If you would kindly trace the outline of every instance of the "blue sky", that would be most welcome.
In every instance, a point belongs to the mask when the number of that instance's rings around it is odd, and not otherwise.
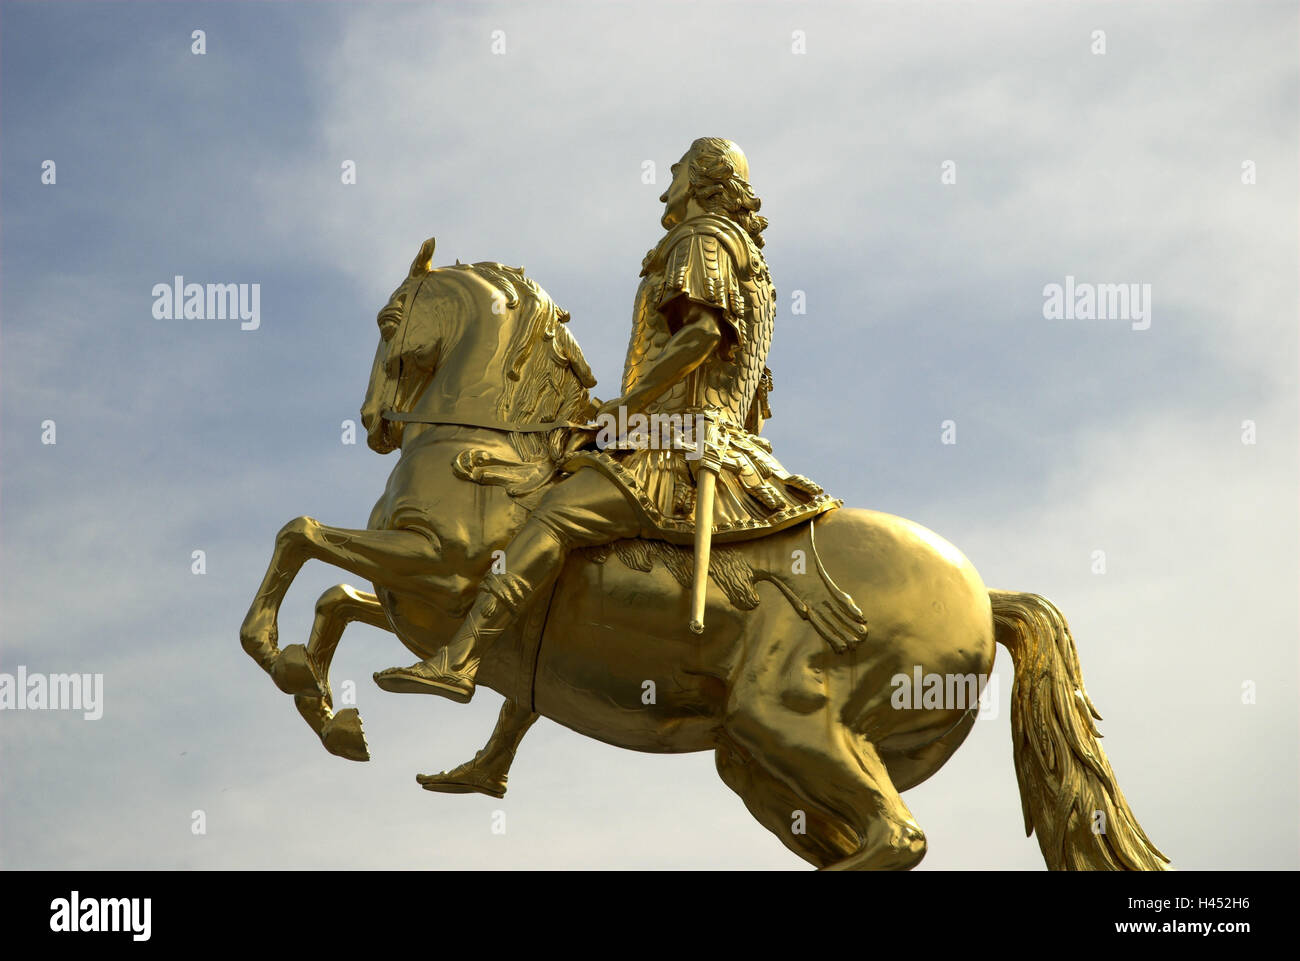
[[[340,421],[357,415],[374,348],[374,317],[425,236],[438,237],[437,259],[521,263],[567,310],[605,397],[616,391],[641,257],[655,242],[666,168],[696,136],[729,136],[745,147],[770,226],[766,251],[783,304],[770,360],[777,381],[767,433],[783,461],[853,504],[905,515],[943,534],[972,559],[990,586],[1047,594],[1069,617],[1115,771],[1147,833],[1183,868],[1297,867],[1297,131],[1297,15],[1293,4],[757,4],[496,6],[491,4],[1,4],[0,20],[0,670],[104,672],[104,719],[40,711],[0,715],[0,864],[9,867],[801,867],[717,779],[711,756],[657,757],[617,751],[542,721],[524,742],[505,802],[423,793],[412,776],[465,760],[488,734],[499,702],[489,693],[466,707],[382,694],[367,679],[405,654],[387,635],[350,627],[332,675],[355,680],[374,760],[359,766],[328,755],[238,645],[237,630],[281,524],[298,514],[361,527],[394,461],[340,442]],[[931,841],[924,868],[1042,868],[1035,841],[1023,839],[1005,710],[978,726],[951,763],[906,797]],[[1152,325],[1043,319],[1043,287],[1071,275],[1084,282],[1152,284]],[[179,274],[195,282],[260,283],[262,324],[154,319],[151,289]],[[282,640],[305,638],[315,596],[345,575],[312,564],[283,608]],[[488,830],[495,809],[510,817],[504,837]],[[207,552],[207,575],[190,574],[194,549]],[[946,419],[957,421],[957,445],[939,443]],[[193,810],[207,812],[207,835],[191,834]],[[1004,706],[1010,687],[1006,652],[998,660]],[[207,54],[191,54],[192,30],[205,30]],[[45,419],[57,422],[57,445],[40,443]],[[806,292],[808,314],[790,314],[794,290]],[[344,160],[356,161],[357,184],[339,182]],[[45,159],[57,162],[57,184],[40,183]],[[1107,573],[1092,574],[1092,551],[1106,550]],[[1258,443],[1241,443],[1242,421],[1256,422]],[[1091,53],[1093,30],[1106,31],[1106,55]],[[791,53],[792,31],[806,32],[807,54]],[[492,31],[505,31],[507,54],[492,55]],[[641,183],[645,160],[658,164],[659,183]]]

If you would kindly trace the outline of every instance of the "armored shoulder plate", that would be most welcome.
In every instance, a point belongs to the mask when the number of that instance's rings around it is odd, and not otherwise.
[[[730,328],[727,346],[686,380],[670,389],[652,407],[669,413],[700,405],[715,408],[739,425],[743,425],[762,378],[773,330],[776,296],[765,260],[743,229],[724,217],[702,214],[671,229],[643,262],[623,383],[623,393],[633,388],[642,374],[652,364],[674,332],[659,308],[675,297],[684,296],[717,309]]]

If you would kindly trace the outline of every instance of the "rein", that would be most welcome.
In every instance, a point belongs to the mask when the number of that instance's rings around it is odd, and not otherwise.
[[[385,420],[426,425],[450,425],[479,428],[503,432],[524,433],[541,433],[563,428],[578,429],[595,429],[595,425],[585,424],[568,420],[561,420],[518,424],[486,419],[442,417],[438,418],[421,418],[409,413],[386,410],[381,415]]]

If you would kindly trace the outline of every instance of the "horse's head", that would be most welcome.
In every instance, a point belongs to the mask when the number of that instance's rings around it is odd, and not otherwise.
[[[419,324],[413,317],[416,294],[431,273],[435,239],[430,237],[421,246],[406,276],[377,315],[380,336],[364,401],[360,413],[368,444],[375,452],[388,453],[400,446],[402,423],[384,420],[383,413],[389,410],[406,410],[430,371],[418,362],[422,345],[415,329]]]
[[[459,398],[470,397],[468,414],[506,424],[586,418],[590,412],[588,389],[596,383],[579,347],[567,330],[568,315],[521,269],[490,262],[432,268],[433,239],[423,243],[406,277],[377,316],[381,334],[361,415],[370,448],[385,454],[402,445],[403,422],[385,418],[385,412],[407,413],[422,402],[445,417],[448,402],[460,409]],[[535,456],[540,438],[521,437],[516,442]]]

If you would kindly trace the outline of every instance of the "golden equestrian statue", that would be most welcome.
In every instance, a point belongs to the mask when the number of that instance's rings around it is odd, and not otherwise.
[[[1105,756],[1066,619],[1042,596],[987,589],[969,560],[941,537],[905,518],[843,506],[809,478],[785,470],[762,435],[772,381],[767,365],[777,297],[762,251],[765,226],[744,155],[731,140],[702,137],[672,167],[659,241],[642,262],[620,397],[602,403],[588,393],[596,383],[561,309],[524,271],[491,262],[433,267],[434,240],[426,240],[378,319],[380,337],[361,414],[372,450],[402,452],[365,530],[335,528],[301,516],[279,531],[268,570],[241,628],[241,645],[288,695],[330,753],[357,761],[370,757],[356,709],[334,711],[327,673],[343,628],[355,620],[392,632],[419,661],[374,675],[386,692],[436,694],[464,704],[484,684],[506,698],[496,728],[477,757],[447,772],[417,777],[426,790],[503,796],[515,749],[538,715],[615,746],[657,753],[715,752],[718,773],[757,819],[803,860],[827,869],[910,869],[925,855],[926,839],[900,794],[934,774],[962,743],[976,720],[978,692],[1001,641],[1014,661],[1011,725],[1025,820],[1051,869],[1160,870],[1168,864],[1134,818]],[[315,558],[372,583],[374,594],[340,584],[321,595],[308,643],[278,647],[277,612],[301,565]],[[900,697],[900,679],[940,678],[923,696]]]

